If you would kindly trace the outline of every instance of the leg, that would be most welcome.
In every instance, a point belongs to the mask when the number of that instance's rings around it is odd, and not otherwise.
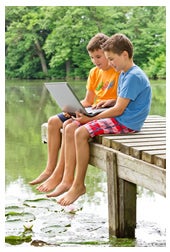
[[[61,120],[57,117],[59,116],[54,116],[48,119],[48,158],[46,167],[44,171],[34,180],[29,183],[30,185],[34,185],[42,182],[46,180],[53,172],[56,166],[57,161],[58,157],[58,154],[61,143],[61,136],[60,129],[61,129],[63,124]]]
[[[72,122],[72,119],[70,119],[63,123],[63,126],[62,141],[60,153],[60,157],[56,167],[54,171],[49,178],[45,181],[39,186],[36,189],[40,191],[41,192],[48,192],[54,189],[62,180],[64,171],[65,163],[64,156],[65,158],[65,127]]]
[[[55,169],[51,175],[50,177],[37,187],[35,188],[41,192],[48,192],[54,189],[61,181],[63,176],[64,170],[64,138],[62,135],[62,142],[60,151],[60,155],[59,160]]]
[[[89,157],[89,145],[88,140],[90,136],[87,130],[84,126],[82,126],[76,130],[75,134],[75,138],[76,158],[77,163],[76,168],[76,173],[74,181],[71,187],[65,196],[58,200],[58,203],[64,206],[72,204],[77,198],[86,192],[86,188],[84,184],[85,177],[88,165]]]
[[[53,192],[47,195],[49,197],[54,197],[58,196],[63,193],[69,190],[72,184],[74,179],[74,175],[76,160],[75,152],[74,133],[78,126],[78,124],[77,123],[73,121],[73,122],[69,124],[67,123],[66,127],[64,127],[64,132],[65,152],[64,150],[65,156],[65,162],[64,173],[63,178],[61,182],[56,188]]]

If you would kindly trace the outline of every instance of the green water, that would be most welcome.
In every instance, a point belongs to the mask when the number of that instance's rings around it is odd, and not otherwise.
[[[137,200],[137,217],[136,238],[132,240],[130,239],[117,239],[114,237],[109,237],[108,230],[107,195],[106,173],[94,167],[89,166],[86,178],[87,193],[81,197],[71,207],[61,207],[56,202],[56,198],[48,199],[45,195],[38,192],[35,188],[28,185],[28,182],[38,176],[45,167],[47,155],[47,146],[41,143],[40,126],[52,115],[57,114],[60,110],[49,94],[43,86],[43,81],[7,81],[5,92],[6,107],[5,124],[6,134],[5,143],[5,182],[6,196],[5,205],[6,221],[5,226],[6,246],[10,247],[35,246],[47,246],[74,247],[81,246],[120,247],[129,246],[133,247],[148,246],[160,246],[162,247],[166,245],[166,220],[160,217],[160,212],[165,208],[165,199],[160,196],[138,187],[139,192]],[[165,86],[165,82],[156,82],[152,84],[153,100],[150,114],[157,114],[165,116],[166,93]],[[74,82],[74,88],[76,93],[81,100],[85,96],[85,82]],[[142,210],[147,206],[147,211]]]

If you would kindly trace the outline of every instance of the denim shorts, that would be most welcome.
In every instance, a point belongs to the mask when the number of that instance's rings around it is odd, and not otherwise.
[[[59,118],[63,123],[67,120],[71,118],[69,117],[67,117],[63,114],[65,113],[60,113],[56,115],[59,117]]]

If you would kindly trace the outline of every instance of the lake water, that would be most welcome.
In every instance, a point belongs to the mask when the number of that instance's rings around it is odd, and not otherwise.
[[[87,193],[81,197],[72,205],[68,207],[61,207],[56,202],[56,198],[49,199],[43,194],[38,192],[34,187],[32,187],[27,183],[39,175],[45,167],[47,155],[47,145],[41,143],[41,133],[40,135],[41,124],[47,121],[50,116],[56,114],[60,111],[56,104],[44,87],[43,81],[38,81],[6,81],[6,104],[5,127],[6,132],[5,147],[5,205],[6,221],[5,225],[6,247],[36,247],[34,246],[87,247],[95,246],[102,247],[166,247],[166,229],[167,217],[164,213],[166,208],[166,199],[154,193],[140,187],[138,188],[137,205],[137,223],[135,239],[118,239],[114,237],[109,237],[108,230],[107,191],[107,180],[105,172],[89,165],[86,178]],[[153,100],[151,114],[157,114],[165,116],[165,82],[152,82]],[[82,99],[85,93],[85,82],[70,82],[73,86],[79,98]]]

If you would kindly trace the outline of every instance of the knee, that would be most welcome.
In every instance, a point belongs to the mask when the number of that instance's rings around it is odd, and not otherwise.
[[[57,116],[53,116],[49,118],[48,121],[48,128],[60,129],[61,128],[63,123],[61,121]]]
[[[87,139],[87,142],[90,137],[89,133],[85,127],[82,126],[80,127],[77,129],[76,128],[75,135],[75,139],[77,140],[81,140],[79,141],[85,140],[86,141]]]
[[[66,120],[63,124],[63,129],[67,129],[65,128],[69,126],[67,125],[70,125],[72,121],[72,119],[70,119]]]
[[[75,131],[77,128],[78,127],[77,124],[75,124],[72,120],[70,124],[69,121],[65,126],[65,133],[68,137],[69,135],[73,136]]]

